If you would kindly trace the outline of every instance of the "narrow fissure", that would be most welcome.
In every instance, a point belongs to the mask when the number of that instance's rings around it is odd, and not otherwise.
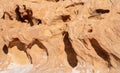
[[[59,2],[59,0],[46,0],[48,1],[55,2]]]
[[[79,3],[74,3],[67,6],[65,8],[73,7],[79,5],[84,5],[86,3],[82,2],[77,2]]]
[[[120,58],[113,54],[110,54],[115,58],[113,59],[117,59],[115,60],[120,62]]]
[[[73,47],[69,39],[69,35],[68,32],[64,32],[64,39],[63,39],[65,47],[65,51],[67,55],[67,59],[69,64],[70,64],[71,67],[76,67],[78,62],[77,57],[77,56],[76,52],[75,52]]]

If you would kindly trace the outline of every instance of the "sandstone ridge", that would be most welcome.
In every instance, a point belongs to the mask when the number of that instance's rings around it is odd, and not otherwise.
[[[16,0],[1,0],[0,3],[0,43],[1,41],[0,48],[0,73],[119,73],[120,61],[120,48],[119,50],[120,42],[120,34],[119,36],[120,31],[119,26],[120,26],[119,21],[120,23],[120,4],[119,0],[98,0],[100,1],[92,0],[20,0],[22,1]]]

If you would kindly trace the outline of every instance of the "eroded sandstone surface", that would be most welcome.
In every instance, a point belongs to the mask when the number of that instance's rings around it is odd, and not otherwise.
[[[1,41],[0,48],[0,73],[120,73],[120,37],[120,1],[118,0],[0,0],[0,43]]]

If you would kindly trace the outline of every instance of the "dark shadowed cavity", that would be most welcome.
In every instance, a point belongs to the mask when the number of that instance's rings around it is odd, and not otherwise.
[[[64,39],[63,39],[65,47],[65,51],[67,55],[67,59],[70,66],[72,67],[76,67],[78,62],[77,57],[77,56],[76,52],[75,52],[73,47],[69,39],[69,35],[68,32],[64,32],[63,35],[64,33]]]
[[[3,52],[6,54],[8,54],[8,49],[7,45],[4,45],[3,48]]]

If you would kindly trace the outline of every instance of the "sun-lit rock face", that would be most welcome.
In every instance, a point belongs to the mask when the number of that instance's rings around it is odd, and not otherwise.
[[[120,24],[120,1],[118,0],[20,0],[22,1],[16,0],[0,0],[0,43],[1,41],[0,48],[0,73],[119,73],[120,65],[120,28],[119,30]]]

